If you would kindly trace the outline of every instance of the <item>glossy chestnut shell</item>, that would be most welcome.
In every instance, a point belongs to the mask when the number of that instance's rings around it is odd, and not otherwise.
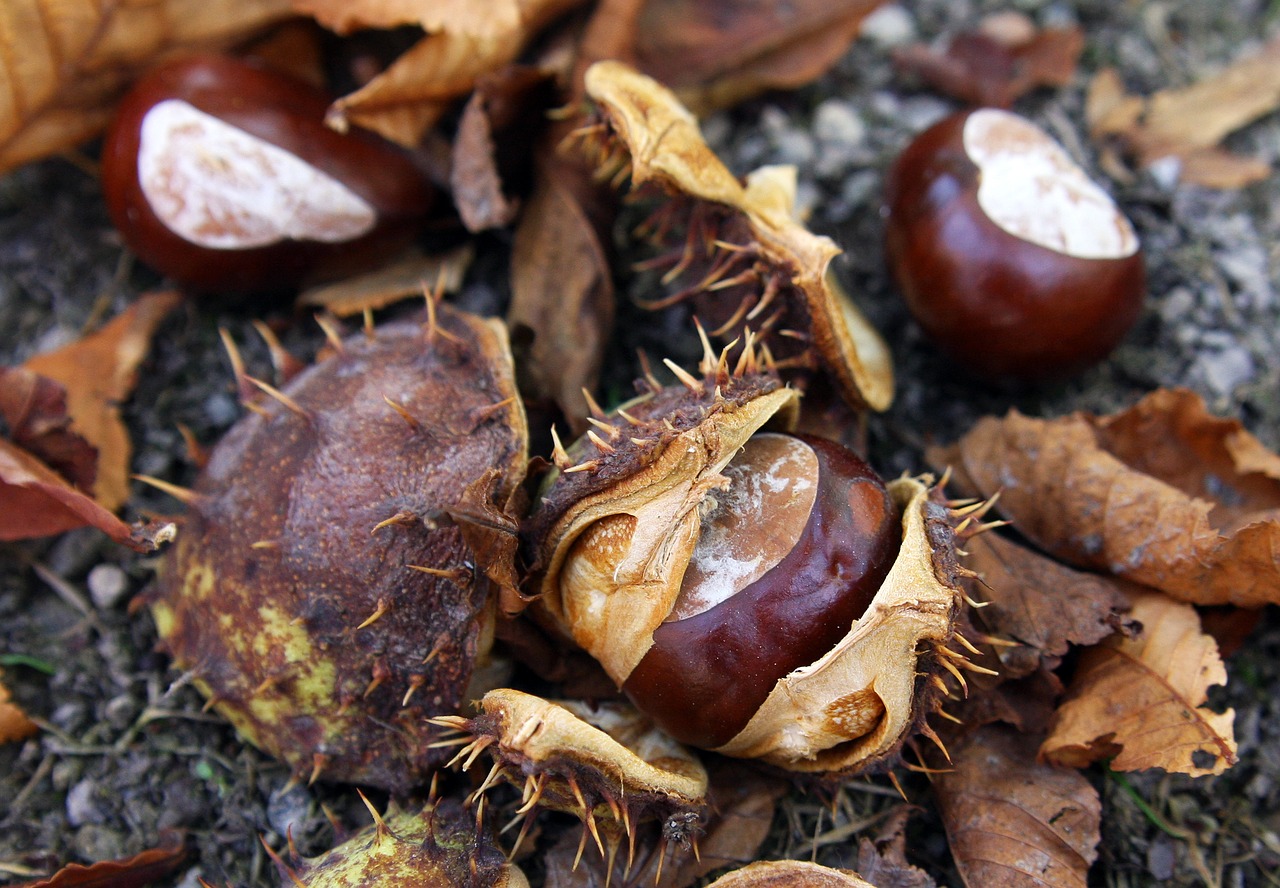
[[[323,123],[331,97],[315,87],[245,61],[217,55],[198,55],[163,64],[140,79],[120,103],[102,148],[102,187],[111,217],[131,249],[156,270],[200,291],[257,292],[293,287],[305,279],[329,277],[370,265],[406,244],[433,202],[433,189],[404,151],[361,129],[340,134]]]
[[[980,376],[1035,381],[1065,378],[1105,358],[1121,340],[1139,316],[1145,292],[1144,263],[1132,227],[1101,189],[1089,182],[1058,145],[1027,121],[1008,112],[984,109],[949,116],[917,137],[895,162],[885,183],[887,263],[912,314],[937,347],[968,370]],[[1013,224],[992,219],[982,188],[993,189],[1002,208],[1016,218]],[[985,162],[1003,155],[1013,163]]]
[[[841,446],[823,439],[770,434],[753,437],[743,448],[744,455],[772,448],[743,470],[771,476],[763,481],[737,475],[732,464],[726,471],[733,486],[780,486],[773,477],[783,445],[807,449],[814,457],[813,476],[791,478],[789,488],[815,485],[808,514],[789,551],[757,578],[726,599],[703,611],[682,617],[679,602],[671,617],[653,632],[653,645],[623,685],[623,690],[666,731],[683,742],[704,748],[721,747],[742,729],[782,677],[815,661],[834,647],[870,604],[895,558],[900,541],[900,517],[886,487],[865,462]],[[765,551],[771,538],[791,537],[773,514],[749,515],[762,520],[734,528],[754,555]],[[713,576],[699,579],[704,585],[720,582]],[[692,570],[687,570],[684,585],[687,590]]]

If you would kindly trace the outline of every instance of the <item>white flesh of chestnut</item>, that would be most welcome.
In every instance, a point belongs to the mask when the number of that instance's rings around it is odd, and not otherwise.
[[[1131,256],[1140,244],[1132,226],[1107,193],[1090,180],[1059,144],[1042,130],[1019,116],[998,109],[983,109],[970,114],[962,130],[965,152],[981,173],[977,201],[990,220],[1011,235],[1070,256],[1094,259],[1112,259]]]
[[[337,243],[356,239],[373,228],[378,218],[373,207],[341,182],[291,153],[208,114],[177,98],[159,102],[147,113],[141,127],[138,167],[139,183],[156,216],[175,233],[190,242],[211,249],[240,250],[270,245],[287,239]]]

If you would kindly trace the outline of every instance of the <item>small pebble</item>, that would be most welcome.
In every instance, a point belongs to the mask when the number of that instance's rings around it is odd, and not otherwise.
[[[863,20],[859,34],[877,46],[887,48],[904,45],[915,40],[917,33],[915,19],[910,11],[898,4],[889,4],[878,8]]]
[[[1175,869],[1176,855],[1172,843],[1161,838],[1156,838],[1148,848],[1147,859],[1148,872],[1157,880],[1164,881],[1172,878]]]
[[[123,730],[131,725],[139,713],[139,706],[137,701],[125,693],[115,697],[108,701],[103,710],[104,717],[110,726],[116,730]]]
[[[97,784],[92,778],[86,778],[72,786],[66,796],[66,808],[68,821],[74,828],[87,824],[102,824],[108,819],[106,812],[97,799]]]
[[[87,725],[87,708],[81,702],[67,702],[56,707],[50,716],[50,721],[63,732],[70,734],[76,734]]]
[[[288,835],[292,826],[295,833],[299,832],[306,819],[311,801],[310,793],[304,787],[295,785],[285,793],[278,789],[272,792],[268,800],[267,809],[267,816],[273,830],[280,835]]]
[[[1236,346],[1217,351],[1211,351],[1201,354],[1197,362],[1197,369],[1211,389],[1219,395],[1229,395],[1240,385],[1250,380],[1255,374],[1255,364],[1249,352],[1241,346]]]
[[[241,410],[235,398],[224,392],[217,392],[205,399],[204,406],[205,417],[210,424],[216,427],[228,427],[239,418]]]
[[[103,563],[91,568],[87,578],[87,583],[92,601],[99,610],[110,610],[120,603],[128,592],[129,584],[127,575],[117,564]]]

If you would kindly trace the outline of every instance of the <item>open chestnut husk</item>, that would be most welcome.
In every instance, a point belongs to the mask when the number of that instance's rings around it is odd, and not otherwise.
[[[558,459],[563,468],[545,483],[533,514],[535,562],[540,572],[538,613],[597,659],[632,701],[678,739],[724,754],[759,759],[792,771],[848,774],[888,760],[934,706],[941,680],[934,674],[969,661],[949,648],[962,602],[951,512],[928,477],[899,479],[884,486],[857,456],[830,442],[765,434],[792,425],[799,396],[767,369],[729,371],[708,354],[702,380],[681,371],[685,384],[656,391],[596,420],[598,429],[618,428],[615,437],[592,432]]]
[[[426,718],[455,711],[486,688],[471,686],[488,657],[500,597],[514,595],[515,527],[527,459],[527,432],[503,325],[439,305],[425,324],[398,322],[343,340],[334,339],[333,356],[301,372],[280,390],[259,382],[267,396],[220,441],[186,500],[189,508],[148,599],[163,647],[245,739],[289,764],[303,778],[354,782],[402,792],[419,785],[450,753],[431,746],[435,731]]]
[[[356,129],[341,134],[324,123],[331,97],[314,86],[249,62],[227,56],[201,54],[168,61],[144,75],[121,101],[104,140],[101,159],[103,192],[112,219],[131,249],[156,270],[203,292],[239,294],[289,288],[307,279],[329,277],[369,267],[409,242],[434,202],[435,190],[404,151],[370,132]]]

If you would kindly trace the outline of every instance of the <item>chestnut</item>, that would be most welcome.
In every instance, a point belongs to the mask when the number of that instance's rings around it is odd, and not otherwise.
[[[830,651],[868,607],[896,557],[900,540],[900,518],[884,484],[863,460],[834,442],[808,437],[763,432],[750,438],[723,472],[728,484],[703,502],[700,532],[671,613],[653,633],[653,644],[622,687],[631,699],[677,740],[704,748],[721,747],[743,728],[781,678]]]
[[[592,429],[567,449],[557,444],[525,530],[526,555],[539,596],[530,614],[550,630],[564,635],[590,654],[637,707],[673,736],[716,752],[836,780],[880,765],[898,752],[932,707],[957,654],[949,648],[964,598],[958,585],[953,516],[930,476],[902,477],[883,485],[858,457],[829,441],[786,435],[798,422],[799,393],[784,385],[749,338],[742,359],[731,373],[705,339],[701,379],[667,361],[682,384],[666,386],[646,377],[646,392],[609,413],[593,409]]]
[[[1035,382],[1063,378],[1093,365],[1110,353],[1137,320],[1145,293],[1145,272],[1137,234],[1113,200],[1083,172],[1049,135],[1024,118],[1007,111],[985,108],[952,115],[921,133],[898,158],[887,177],[885,198],[887,262],[911,314],[937,346],[963,367],[979,376]]]
[[[198,55],[169,62],[142,76],[120,103],[102,146],[102,184],[108,211],[128,246],[157,271],[200,291],[246,293],[285,289],[307,280],[346,273],[377,262],[410,240],[433,201],[433,188],[406,153],[368,131],[335,132],[324,124],[330,97],[320,89],[246,61],[218,55]]]

